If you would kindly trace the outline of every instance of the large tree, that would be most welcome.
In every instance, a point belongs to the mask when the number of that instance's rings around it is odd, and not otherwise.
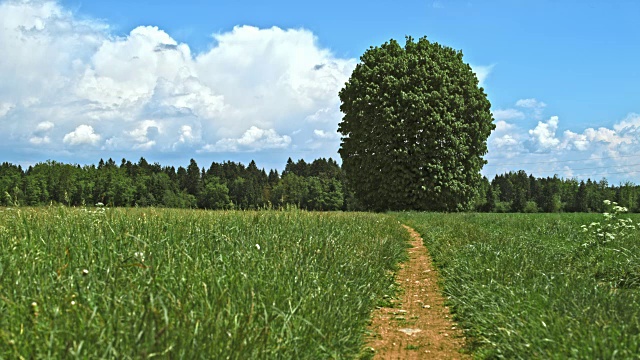
[[[428,41],[425,36],[416,42],[408,36],[403,49],[394,39],[378,47],[372,47],[365,52],[339,96],[342,103],[340,109],[345,115],[338,129],[343,135],[340,151],[347,180],[357,200],[364,208],[378,211],[407,209],[453,211],[466,208],[476,192],[476,185],[481,178],[480,171],[486,161],[481,157],[487,153],[486,140],[494,128],[489,101],[470,66],[464,62],[462,52]]]

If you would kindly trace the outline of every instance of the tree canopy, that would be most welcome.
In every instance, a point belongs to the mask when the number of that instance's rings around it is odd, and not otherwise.
[[[408,36],[403,49],[394,39],[378,47],[372,47],[365,52],[339,96],[342,103],[340,109],[345,114],[338,130],[343,135],[340,151],[348,187],[354,192],[355,200],[365,209],[380,211],[389,210],[425,210],[453,211],[466,209],[477,192],[476,187],[481,178],[480,171],[486,161],[482,158],[487,152],[486,140],[495,127],[487,97],[471,67],[463,61],[462,52],[428,41],[425,36],[416,42]]]

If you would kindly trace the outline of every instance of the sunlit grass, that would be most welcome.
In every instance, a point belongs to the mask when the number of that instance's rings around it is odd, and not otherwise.
[[[640,358],[640,234],[636,232],[600,247],[584,247],[586,233],[581,230],[581,225],[600,220],[601,214],[430,214],[406,213],[396,215],[421,233],[440,270],[445,292],[456,312],[457,319],[467,330],[467,335],[472,338],[475,355],[480,358],[579,359]],[[635,223],[639,219],[637,215],[631,215]]]
[[[370,311],[381,297],[393,293],[393,280],[389,274],[405,255],[407,234],[397,221],[387,216],[370,214],[328,214],[297,211],[229,212],[141,209],[111,209],[93,211],[53,207],[32,209],[0,209],[0,358],[145,358],[149,357],[222,359],[277,358],[289,359],[350,358],[356,356],[363,345],[363,333]]]

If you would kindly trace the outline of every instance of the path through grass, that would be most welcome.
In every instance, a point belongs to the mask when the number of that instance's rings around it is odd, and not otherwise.
[[[445,295],[450,296],[450,303],[457,312],[455,317],[467,330],[467,334],[475,339],[475,355],[481,358],[550,359],[640,358],[640,235],[638,231],[624,241],[614,242],[600,249],[583,247],[584,237],[579,228],[599,218],[596,214],[432,214],[404,213],[395,216],[416,229],[422,236],[438,267],[443,280]]]

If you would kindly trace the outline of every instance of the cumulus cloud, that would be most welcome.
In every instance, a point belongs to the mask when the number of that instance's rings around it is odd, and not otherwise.
[[[513,147],[518,145],[518,140],[515,139],[512,135],[506,134],[504,136],[498,137],[494,139],[494,144],[499,148],[509,147]]]
[[[495,130],[489,138],[489,166],[482,171],[488,176],[516,169],[524,169],[539,176],[552,176],[556,174],[567,177],[575,176],[584,179],[588,177],[595,179],[605,176],[612,182],[631,180],[630,175],[636,173],[637,155],[640,151],[640,115],[632,113],[611,127],[587,128],[580,131],[565,130],[559,134],[560,122],[559,116],[552,116],[546,120],[538,122],[529,129],[520,125],[511,124],[505,121],[497,121]]]
[[[48,149],[68,149],[74,145],[94,145],[110,151],[252,151],[301,147],[309,140],[317,140],[314,130],[336,127],[341,118],[337,94],[355,67],[358,60],[338,57],[319,45],[314,33],[304,29],[259,28],[250,26],[238,26],[228,31],[214,34],[210,48],[202,53],[193,53],[188,45],[177,41],[169,34],[156,26],[139,26],[124,36],[113,36],[105,23],[76,15],[55,1],[11,1],[0,2],[0,22],[4,26],[0,36],[0,77],[0,117],[5,125],[4,146],[49,144]],[[56,125],[44,130],[33,130],[45,121]]]
[[[49,121],[45,121],[38,124],[33,132],[31,137],[29,139],[30,144],[38,145],[47,144],[51,142],[49,135],[50,131],[55,127],[55,124]]]
[[[570,150],[573,148],[580,151],[583,151],[587,150],[590,142],[585,134],[578,134],[573,132],[569,130],[565,130],[564,135],[563,148],[566,148]]]
[[[547,104],[534,98],[528,98],[526,99],[521,99],[516,102],[514,106],[530,111],[533,117],[537,119],[541,118],[542,114]]]
[[[495,126],[494,132],[498,133],[505,132],[509,131],[514,129],[515,127],[514,125],[506,122],[506,121],[499,120],[495,122]]]
[[[627,117],[618,123],[616,123],[613,127],[616,132],[636,132],[640,127],[640,114],[635,113],[627,114]]]
[[[64,136],[63,141],[66,144],[74,146],[81,145],[97,145],[100,140],[101,136],[95,133],[92,126],[83,124],[79,126],[73,131],[68,133]]]
[[[556,132],[558,128],[558,124],[559,120],[558,116],[553,116],[546,121],[540,121],[534,129],[527,131],[531,135],[531,139],[539,151],[543,151],[551,149],[555,147],[560,143],[559,139],[555,137]]]
[[[194,135],[192,127],[188,125],[182,125],[180,129],[180,133],[178,141],[178,143],[189,143],[193,142],[196,138],[196,136]]]
[[[156,140],[162,132],[162,126],[157,122],[153,120],[145,120],[137,124],[138,125],[132,130],[125,133],[129,138],[135,142],[134,149],[148,150],[156,144]]]
[[[273,129],[262,129],[252,126],[239,138],[230,138],[222,139],[211,145],[205,145],[201,151],[206,152],[230,152],[247,151],[251,152],[269,149],[280,149],[288,147],[292,140],[288,135],[280,135]]]
[[[503,156],[515,157],[524,152],[530,151],[535,152],[547,152],[551,149],[556,148],[561,142],[555,135],[557,130],[558,118],[554,117],[546,121],[539,121],[534,129],[526,130],[522,127],[526,125],[526,119],[540,119],[546,104],[534,98],[523,99],[517,100],[512,108],[498,109],[491,110],[495,121],[496,128],[490,137],[488,141],[489,150],[495,152],[499,153]],[[520,125],[513,124],[509,121],[514,121]]]
[[[48,132],[49,131],[55,127],[55,124],[49,121],[45,121],[40,123],[36,126],[36,128],[34,132],[35,133],[39,134]]]

